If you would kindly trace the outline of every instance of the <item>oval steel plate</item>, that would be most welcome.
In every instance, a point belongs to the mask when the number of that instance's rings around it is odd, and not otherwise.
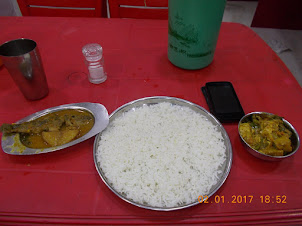
[[[37,112],[22,119],[15,123],[20,123],[33,120],[49,113],[62,110],[69,109],[73,109],[86,110],[90,112],[94,117],[95,122],[91,130],[83,136],[77,139],[63,145],[49,148],[41,149],[35,149],[29,148],[25,146],[21,143],[19,138],[19,134],[9,135],[2,135],[2,148],[5,153],[15,155],[31,155],[51,152],[63,149],[72,146],[88,139],[94,136],[99,133],[106,128],[109,122],[109,118],[107,110],[103,105],[96,103],[83,102],[85,103],[77,103],[62,105],[50,108]]]
[[[222,186],[226,179],[230,171],[232,163],[232,149],[230,140],[227,133],[224,128],[218,120],[211,114],[203,108],[191,102],[182,99],[170,97],[162,96],[156,96],[154,97],[148,97],[136,100],[128,103],[122,106],[116,110],[110,115],[109,119],[109,123],[108,127],[110,127],[110,123],[116,118],[120,117],[126,112],[142,107],[144,105],[151,105],[160,103],[164,102],[168,102],[174,105],[183,106],[188,107],[198,113],[205,116],[211,122],[218,127],[218,129],[222,134],[226,148],[226,160],[222,167],[218,170],[221,170],[220,179],[210,190],[208,194],[202,194],[205,195],[209,198]],[[108,187],[112,192],[125,201],[134,205],[142,208],[160,211],[169,211],[182,209],[190,207],[199,204],[197,196],[196,201],[192,202],[192,203],[180,206],[170,207],[164,208],[151,206],[135,202],[129,199],[115,190],[113,186],[109,184],[101,167],[97,160],[96,154],[99,144],[99,143],[102,138],[102,132],[96,136],[94,144],[94,149],[93,151],[95,166],[100,176],[103,181]]]

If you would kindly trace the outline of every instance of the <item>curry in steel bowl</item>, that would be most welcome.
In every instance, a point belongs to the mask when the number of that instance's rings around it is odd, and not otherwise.
[[[239,124],[239,132],[240,136],[249,147],[257,151],[262,154],[274,157],[278,157],[287,156],[293,154],[293,152],[297,150],[299,145],[299,139],[298,135],[294,129],[288,122],[281,117],[270,113],[260,112],[256,112],[245,115],[240,121]]]

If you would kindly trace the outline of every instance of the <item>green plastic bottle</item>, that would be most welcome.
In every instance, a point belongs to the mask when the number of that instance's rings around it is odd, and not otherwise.
[[[169,0],[169,16],[168,39],[168,57],[171,63],[181,68],[193,70],[203,68],[207,66],[213,61],[216,45],[221,24],[225,6],[226,0]]]

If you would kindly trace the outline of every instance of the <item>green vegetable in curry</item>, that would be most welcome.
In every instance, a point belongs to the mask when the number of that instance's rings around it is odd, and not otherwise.
[[[258,114],[253,114],[249,121],[239,124],[239,132],[242,138],[254,149],[262,153],[273,156],[282,156],[286,155],[292,151],[292,146],[290,138],[292,134],[290,130],[286,128],[282,120],[282,118],[276,115]]]

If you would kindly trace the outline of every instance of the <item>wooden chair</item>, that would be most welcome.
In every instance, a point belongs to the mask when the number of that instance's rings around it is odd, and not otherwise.
[[[23,16],[38,16],[61,17],[101,17],[105,13],[101,11],[104,9],[103,4],[105,5],[105,0],[17,0],[20,9]]]
[[[147,19],[168,19],[168,0],[107,0],[107,14],[109,18],[126,18]]]

